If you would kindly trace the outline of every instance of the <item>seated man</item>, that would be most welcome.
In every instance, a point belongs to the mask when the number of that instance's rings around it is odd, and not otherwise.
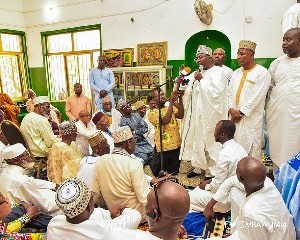
[[[23,227],[28,228],[33,228],[43,232],[45,232],[47,228],[48,224],[52,218],[51,216],[47,215],[41,213],[37,206],[24,202],[19,203],[21,204],[11,204],[7,198],[5,198],[0,192],[0,224],[7,224],[6,232],[19,232]]]
[[[4,93],[0,93],[0,108],[4,113],[5,120],[10,120],[16,124],[16,125],[20,125],[19,124],[17,120],[17,117],[20,112],[20,111],[19,107],[17,107],[8,94]]]
[[[146,221],[145,210],[146,199],[149,189],[144,173],[142,164],[129,156],[134,152],[135,148],[134,138],[133,137],[130,128],[127,126],[117,129],[113,134],[115,144],[115,148],[112,154],[107,154],[98,159],[95,165],[93,185],[92,190],[97,193],[101,193],[105,201],[108,208],[110,208],[116,204],[121,204],[139,211],[142,216],[142,222]],[[100,206],[101,202],[95,202]]]
[[[79,119],[79,113],[81,110],[85,110],[89,112],[90,114],[90,101],[88,97],[83,95],[82,92],[82,85],[79,83],[75,83],[74,86],[74,90],[75,94],[68,97],[67,101],[66,102],[66,114],[69,118],[70,121],[78,121]]]
[[[7,166],[0,175],[0,191],[4,196],[8,198],[10,202],[17,203],[21,201],[24,201],[35,204],[44,214],[54,215],[60,212],[59,208],[56,206],[54,198],[55,198],[55,192],[53,191],[56,187],[55,183],[37,179],[35,179],[24,174],[26,169],[33,167],[32,159],[27,151],[22,144],[19,143],[9,146],[3,150],[3,159],[7,162]]]
[[[155,141],[155,130],[153,125],[149,122],[146,112],[146,106],[144,102],[145,101],[139,101],[135,103],[135,107],[136,111],[140,116],[147,124],[148,128],[148,130],[144,135],[144,136],[146,139],[151,145],[154,149],[155,144],[154,139]]]
[[[156,183],[147,196],[147,201],[145,209],[149,226],[149,232],[137,230],[133,230],[117,228],[113,229],[107,236],[106,239],[113,240],[123,239],[121,240],[141,239],[146,240],[172,239],[183,238],[183,236],[178,234],[178,230],[182,233],[181,225],[188,213],[190,202],[188,192],[183,187],[176,183],[169,181],[161,181]]]
[[[36,98],[36,94],[35,93],[32,89],[28,89],[26,93],[27,93],[28,97],[28,99],[26,103],[26,109],[28,113],[30,113],[34,111],[34,98]],[[52,120],[52,121],[59,125],[60,121],[62,116],[59,110],[50,104],[50,112],[48,116],[47,114],[47,119],[50,115]]]
[[[100,111],[104,113],[110,124],[110,131],[115,131],[119,126],[121,121],[122,115],[119,111],[114,108],[112,108],[112,104],[111,100],[109,96],[105,96],[107,97],[102,98],[103,104],[103,109],[100,109]],[[94,116],[96,114],[95,112]]]
[[[90,120],[90,114],[88,110],[82,110],[78,113],[79,116],[79,120],[75,123],[77,128],[78,134],[75,142],[76,144],[77,145],[82,157],[88,156],[90,154],[89,151],[89,145],[87,139],[90,135],[91,135],[96,131],[96,127],[94,123]]]
[[[136,229],[140,221],[140,215],[136,210],[125,208],[125,206],[118,205],[110,208],[109,211],[99,208],[94,209],[94,195],[95,195],[85,183],[79,177],[75,177],[67,180],[58,188],[55,199],[56,203],[65,215],[60,215],[53,218],[48,225],[46,237],[47,240],[68,239],[107,239],[105,236],[109,230],[115,227],[131,228]]]
[[[112,133],[110,130],[110,125],[109,121],[103,112],[99,111],[93,116],[92,120],[93,122],[96,126],[97,130],[100,130],[104,136],[107,140],[107,141],[110,146],[110,152],[112,152],[114,147],[114,142],[112,137]]]
[[[47,176],[50,181],[54,182],[59,185],[66,180],[77,175],[79,168],[81,157],[80,153],[74,141],[76,140],[77,133],[77,129],[75,123],[70,121],[66,121],[61,123],[59,127],[61,134],[62,138],[62,142],[55,143],[51,149],[48,156],[47,167]]]
[[[287,209],[281,196],[272,181],[268,178],[266,178],[267,170],[262,162],[251,157],[245,157],[238,163],[236,172],[238,176],[233,176],[229,178],[222,183],[218,190],[206,207],[204,213],[206,220],[214,218],[213,206],[218,202],[225,202],[229,200],[232,204],[231,208],[239,211],[235,216],[232,215],[231,225],[235,226],[235,220],[237,224],[236,229],[231,236],[225,239],[240,240],[248,240],[252,239],[267,240],[284,239],[295,240],[296,238],[295,230],[292,217]],[[222,239],[220,238],[209,238],[212,239]],[[241,197],[240,193],[244,193]]]
[[[239,161],[243,158],[247,156],[247,154],[243,147],[235,142],[234,138],[234,134],[236,129],[234,122],[229,120],[222,120],[217,123],[215,129],[214,136],[216,142],[220,142],[222,145],[222,149],[219,153],[216,162],[215,166],[210,169],[210,171],[215,177],[209,180],[207,180],[199,184],[194,190],[189,192],[190,196],[191,204],[190,209],[195,211],[199,211],[203,212],[207,204],[211,199],[222,183],[228,178],[232,176],[236,175],[236,167]],[[220,212],[224,213],[230,210],[230,203],[226,204],[219,203],[215,205],[214,210],[216,212]]]
[[[132,109],[130,104],[125,103],[120,109],[123,115],[121,121],[120,126],[129,126],[131,130],[134,137],[135,143],[135,148],[134,155],[143,159],[144,160],[143,165],[147,164],[149,162],[153,159],[154,154],[154,150],[153,148],[146,139],[145,140],[144,134],[148,132],[148,126],[146,122],[142,119],[138,113],[132,113]]]
[[[45,116],[49,117],[50,111],[50,105],[49,98],[46,96],[35,97],[33,101],[34,103],[34,111],[26,115],[23,119],[20,127],[28,143],[29,147],[31,151],[34,156],[40,158],[47,157],[51,148],[53,144],[59,141],[61,141],[55,137],[50,124]]]
[[[97,131],[92,135],[87,138],[88,142],[92,149],[92,154],[88,156],[82,158],[81,162],[80,163],[80,168],[78,173],[77,176],[81,179],[87,184],[89,188],[92,188],[93,183],[94,169],[96,161],[103,155],[106,154],[110,153],[110,147],[108,144],[107,140],[104,136],[103,132],[101,131]]]

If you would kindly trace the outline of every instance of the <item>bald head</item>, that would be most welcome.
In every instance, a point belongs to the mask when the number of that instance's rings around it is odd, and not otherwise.
[[[89,111],[85,110],[81,110],[78,115],[80,116],[78,117],[86,117],[84,116],[89,115]]]
[[[288,55],[288,57],[292,58],[296,58],[300,56],[300,28],[292,28],[285,33],[283,37],[283,41],[282,48],[284,53]]]
[[[147,197],[146,212],[155,213],[157,219],[148,219],[148,222],[152,222],[148,225],[152,226],[153,223],[153,230],[150,226],[150,231],[159,229],[163,228],[167,226],[176,226],[177,230],[184,220],[189,211],[190,201],[189,195],[185,188],[178,184],[170,181],[166,181],[158,184],[157,187],[157,193],[159,205],[159,210],[158,205],[156,200],[154,188],[152,188]],[[159,224],[155,224],[156,221],[159,221]]]
[[[263,187],[264,182],[266,178],[267,172],[267,170],[264,164],[260,161],[252,157],[246,157],[242,159],[238,162],[237,169],[237,176],[240,182],[244,184],[245,188],[246,191],[248,195],[258,190]],[[248,190],[250,192],[247,192],[247,188]]]
[[[217,48],[213,53],[213,64],[216,66],[220,66],[221,68],[225,59],[225,51],[221,48]]]

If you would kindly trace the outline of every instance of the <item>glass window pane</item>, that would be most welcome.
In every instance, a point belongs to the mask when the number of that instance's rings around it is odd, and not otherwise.
[[[91,66],[91,55],[89,54],[83,54],[81,55],[75,55],[67,56],[68,68],[68,75],[70,91],[71,96],[74,93],[73,88],[74,84],[78,82],[82,84],[83,88],[83,94],[88,97],[91,98],[91,91],[89,83],[89,70]]]
[[[99,49],[100,51],[100,35],[99,30],[94,30],[90,31],[78,32],[74,33],[74,49],[75,51],[86,50]]]
[[[100,57],[100,51],[96,51],[98,52],[93,52],[93,68],[94,68],[98,66],[98,61],[97,63],[98,59],[99,55]]]
[[[3,51],[6,51],[21,52],[22,50],[20,35],[7,34],[1,33],[1,39],[2,47]]]
[[[47,39],[47,49],[48,53],[63,52],[72,51],[72,44],[71,37],[71,33],[65,33],[67,34],[52,35],[48,36]]]
[[[52,56],[48,56],[48,70],[50,86],[51,98],[51,100],[63,100],[67,98],[66,92],[67,86],[66,88],[65,71],[64,56],[62,55],[54,55]]]
[[[12,98],[18,97],[22,97],[21,85],[20,80],[19,69],[17,56],[9,55],[0,55],[0,74],[3,90],[4,93],[8,93]]]

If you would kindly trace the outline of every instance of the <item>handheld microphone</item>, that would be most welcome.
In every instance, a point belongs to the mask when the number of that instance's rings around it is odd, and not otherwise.
[[[184,69],[180,71],[180,76],[177,77],[173,80],[174,84],[177,84],[177,90],[179,90],[180,84],[184,81],[184,77],[190,73],[191,72],[191,68],[187,67],[184,68]]]
[[[204,69],[202,64],[201,66],[200,64],[199,69],[199,70],[201,73],[203,69]]]

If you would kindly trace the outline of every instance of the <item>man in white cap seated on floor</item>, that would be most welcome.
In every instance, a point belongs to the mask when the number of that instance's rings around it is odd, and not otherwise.
[[[11,203],[17,203],[21,201],[24,201],[35,204],[44,214],[52,215],[53,216],[59,214],[60,212],[59,208],[55,205],[55,193],[54,191],[57,185],[52,182],[36,179],[35,179],[24,174],[26,169],[34,167],[33,166],[32,158],[31,158],[28,152],[22,144],[18,143],[7,147],[3,150],[3,159],[7,162],[7,166],[0,175],[0,191],[4,196],[8,198]]]
[[[20,127],[28,143],[30,149],[35,158],[44,158],[48,156],[50,150],[54,143],[55,143],[61,140],[57,139],[53,133],[51,126],[48,120],[45,116],[49,116],[50,112],[50,102],[48,96],[40,96],[33,99],[34,104],[34,111],[26,115],[23,119]]]
[[[63,211],[65,215],[60,215],[53,218],[48,225],[46,237],[47,240],[68,239],[106,239],[105,236],[112,228],[117,227],[136,229],[137,228],[141,218],[141,217],[137,210],[126,208],[122,205],[116,205],[111,207],[109,211],[101,208],[94,208],[94,197],[95,193],[91,191],[89,187],[78,177],[74,177],[67,180],[58,188],[55,200],[58,207]]]

